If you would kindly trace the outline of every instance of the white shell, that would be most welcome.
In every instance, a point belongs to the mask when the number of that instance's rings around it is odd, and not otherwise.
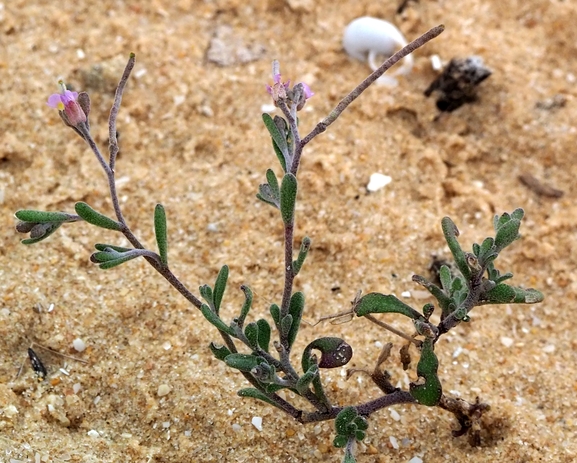
[[[382,56],[389,57],[408,43],[402,34],[394,25],[387,21],[371,17],[366,16],[355,19],[346,27],[343,38],[343,46],[348,55],[362,61],[368,61],[369,65],[374,72],[380,65],[377,61],[377,57]],[[410,54],[403,59],[403,66],[388,76],[382,76],[393,82],[388,82],[393,84],[397,81],[390,76],[403,74],[407,74],[411,71],[413,64],[413,58]]]

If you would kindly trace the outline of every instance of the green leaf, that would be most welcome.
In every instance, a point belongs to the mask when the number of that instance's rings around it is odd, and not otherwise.
[[[273,139],[272,143],[273,145],[273,149],[278,160],[284,172],[287,172],[286,160],[281,150],[277,145],[275,141]],[[288,149],[288,144],[287,146],[287,151]]]
[[[300,324],[304,310],[305,302],[305,295],[301,292],[297,292],[292,295],[289,306],[289,313],[292,317],[292,321],[290,329],[288,333],[287,339],[289,348],[293,345],[296,339],[298,332],[300,328]]]
[[[524,210],[521,208],[517,208],[511,213],[511,217],[520,221],[524,218]]]
[[[273,194],[268,184],[260,184],[259,187],[259,191],[256,195],[257,199],[258,199],[266,203],[271,205],[276,208],[279,209],[280,206],[279,199],[274,198]]]
[[[228,278],[229,271],[229,267],[225,264],[220,270],[218,275],[215,281],[213,295],[214,309],[218,315],[221,304],[224,292],[225,291]]]
[[[312,342],[304,349],[302,359],[302,365],[303,371],[308,371],[311,365],[311,351],[314,349],[321,352],[321,358],[318,364],[319,368],[328,368],[326,369],[341,367],[347,364],[351,359],[353,355],[352,347],[342,339],[337,337],[324,337],[316,339]]]
[[[226,346],[222,345],[218,345],[213,342],[211,342],[209,346],[210,349],[214,356],[219,360],[224,361],[227,356],[232,354],[231,353],[231,352]]]
[[[44,240],[50,236],[61,226],[63,222],[53,222],[49,223],[38,223],[33,226],[30,232],[31,237],[26,239],[21,240],[21,244],[28,245],[34,244]]]
[[[288,337],[289,334],[291,330],[291,328],[293,324],[293,318],[291,314],[287,314],[286,316],[281,319],[280,329],[282,337]]]
[[[289,152],[286,137],[279,129],[269,114],[263,112],[262,117],[263,121],[272,138],[273,142],[273,146],[278,157],[282,167],[285,172],[287,171],[286,162],[290,155]]]
[[[413,275],[412,279],[416,282],[424,287],[436,298],[443,313],[445,314],[449,305],[451,302],[451,298],[447,294],[451,289],[444,291],[436,285],[434,283],[430,282],[423,277],[418,275]],[[442,284],[450,283],[450,274],[449,277],[449,281],[442,279],[443,275],[443,267],[441,267],[440,275]]]
[[[306,393],[309,389],[312,382],[319,373],[317,365],[312,365],[305,374],[298,379],[296,386],[297,391],[302,395]]]
[[[441,282],[442,287],[446,294],[449,295],[451,290],[452,282],[452,276],[449,267],[446,265],[442,265],[439,271],[439,278]]]
[[[154,215],[154,223],[155,235],[161,261],[164,265],[168,265],[167,256],[168,241],[167,240],[167,224],[166,213],[164,208],[161,204],[157,204],[155,208]]]
[[[240,314],[237,320],[238,325],[242,328],[242,327],[251,307],[253,299],[253,294],[249,287],[243,284],[240,288],[243,292],[245,296],[245,300],[241,309]]]
[[[254,368],[258,366],[264,359],[261,357],[249,354],[233,353],[225,357],[225,362],[229,367],[237,369],[246,372],[250,372]]]
[[[260,348],[266,352],[269,352],[269,347],[271,335],[271,328],[268,322],[264,319],[260,319],[256,322],[258,326],[258,344]]]
[[[209,306],[205,304],[202,304],[200,309],[203,315],[207,320],[210,323],[215,326],[218,330],[223,332],[231,336],[236,337],[233,329],[222,321],[217,314],[213,312]]]
[[[138,254],[134,254],[126,253],[121,257],[113,260],[109,260],[99,264],[99,268],[104,270],[113,268],[126,262],[141,256],[139,256]],[[92,260],[92,257],[94,254],[91,257]],[[97,254],[99,253],[94,253]]]
[[[350,425],[355,419],[358,415],[357,411],[353,406],[349,406],[342,409],[338,414],[335,420],[335,427],[337,435],[346,436],[350,436]]]
[[[542,293],[532,288],[525,289],[517,287],[510,286],[501,282],[492,289],[481,295],[480,302],[484,304],[496,304],[519,303],[525,303],[529,304],[542,302],[544,298]]]
[[[255,349],[259,347],[258,340],[258,331],[259,331],[257,323],[253,322],[248,324],[247,324],[244,330],[244,333],[248,340],[252,349]]]
[[[16,218],[22,221],[27,222],[39,223],[54,222],[65,222],[74,218],[74,216],[70,214],[62,212],[51,212],[32,210],[20,210],[15,213]]]
[[[83,202],[77,202],[75,205],[75,210],[78,215],[87,222],[101,228],[113,230],[118,231],[122,230],[122,225],[118,222],[98,212],[93,209],[87,204]]]
[[[456,239],[459,235],[458,229],[452,220],[448,217],[444,217],[442,220],[442,230],[457,267],[466,280],[471,279],[471,272],[464,253],[457,239]]]
[[[343,435],[336,435],[333,441],[333,446],[337,448],[342,448],[346,446],[350,437]],[[349,461],[353,463],[356,461],[354,460],[348,460],[347,460],[345,456],[345,461],[344,459],[343,463],[349,463]]]
[[[270,307],[270,313],[277,328],[280,329],[280,307],[276,304],[272,304]]]
[[[115,251],[110,252],[106,251],[102,251],[100,252],[96,252],[92,254],[90,259],[93,263],[97,263],[108,262],[116,260],[122,257],[123,253],[119,253]]]
[[[293,261],[293,274],[296,276],[300,271],[305,260],[311,245],[311,241],[309,237],[304,237],[302,241],[297,260]]]
[[[500,226],[496,234],[495,241],[495,246],[498,252],[506,247],[519,238],[520,238],[519,229],[521,224],[520,220],[516,219],[511,219],[511,220]]]
[[[425,380],[424,384],[410,383],[410,394],[421,404],[427,406],[434,406],[438,404],[442,395],[442,387],[437,375],[438,367],[438,360],[434,352],[432,340],[426,337],[421,348],[421,356],[417,366],[417,375]]]
[[[283,410],[279,405],[258,389],[254,388],[244,388],[237,392],[238,396],[243,397],[247,397],[256,399],[264,402]]]
[[[109,244],[96,243],[98,244],[95,244],[95,248],[100,251],[104,251],[108,248],[120,253],[128,252],[132,250],[133,250],[133,248],[129,248],[111,245]]]
[[[212,288],[208,285],[204,285],[200,286],[199,289],[200,294],[210,307],[213,308],[214,306],[214,302]]]
[[[360,317],[368,314],[381,313],[399,313],[415,320],[419,319],[423,319],[423,316],[417,311],[401,301],[393,295],[386,295],[379,293],[369,293],[361,298],[357,303],[354,308],[355,313]]]
[[[479,252],[477,256],[480,260],[490,253],[494,252],[494,247],[495,241],[493,238],[489,237],[485,239],[480,247]]]
[[[277,200],[277,204],[280,200],[280,191],[277,177],[272,169],[268,169],[266,172],[266,177],[272,196]]]
[[[294,219],[294,213],[298,186],[296,177],[292,173],[287,173],[283,178],[280,189],[280,209],[282,218],[285,225],[292,223]]]

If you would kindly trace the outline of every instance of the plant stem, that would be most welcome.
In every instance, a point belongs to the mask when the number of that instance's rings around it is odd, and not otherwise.
[[[318,123],[316,127],[306,136],[302,140],[301,145],[303,146],[310,142],[315,137],[326,130],[328,126],[332,124],[353,101],[361,95],[364,90],[365,90],[390,68],[403,58],[439,35],[444,31],[444,25],[440,25],[431,29],[421,36],[404,47],[389,58],[375,71],[371,74],[345,97],[338,104],[325,119]]]
[[[416,401],[409,392],[405,391],[399,389],[392,393],[383,396],[355,407],[359,414],[367,417],[379,410],[396,404],[407,403],[415,403]],[[300,422],[303,423],[307,423],[323,421],[336,418],[338,414],[344,407],[332,407],[328,412],[319,412],[303,413]]]

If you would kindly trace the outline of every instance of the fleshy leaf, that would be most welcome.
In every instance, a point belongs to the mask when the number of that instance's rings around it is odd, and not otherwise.
[[[112,245],[107,244],[97,243],[96,245],[95,243],[95,248],[100,251],[104,251],[108,248],[109,248],[120,253],[131,251],[134,248],[129,248]]]
[[[444,217],[441,221],[443,233],[456,264],[459,270],[465,279],[469,280],[471,276],[471,273],[464,253],[456,238],[460,235],[458,229],[452,220],[448,217]]]
[[[154,215],[154,223],[155,235],[161,261],[164,265],[168,265],[167,258],[167,250],[168,246],[167,235],[167,226],[166,213],[164,208],[161,204],[157,204],[155,208]]]
[[[481,299],[480,302],[484,304],[496,304],[519,303],[525,303],[529,304],[542,302],[544,298],[543,294],[539,291],[532,288],[525,289],[517,287],[510,286],[506,284],[500,283],[492,289],[484,294]]]
[[[15,213],[15,215],[18,219],[25,222],[41,223],[50,222],[64,222],[72,219],[74,216],[70,214],[62,212],[51,212],[31,210],[20,210]]]
[[[282,410],[282,408],[271,399],[258,389],[254,388],[243,388],[245,389],[240,389],[237,393],[239,397],[248,397],[263,401],[264,402],[274,406]]]
[[[305,302],[305,298],[303,292],[297,292],[292,295],[290,302],[289,309],[289,313],[292,317],[292,323],[287,338],[288,342],[288,346],[291,347],[296,339],[298,332],[300,328],[300,324],[304,310]]]
[[[335,420],[335,427],[337,435],[348,436],[350,435],[350,425],[358,415],[357,411],[353,406],[349,406],[342,409],[338,414]]]
[[[237,369],[246,372],[250,372],[254,368],[258,366],[264,360],[262,357],[258,357],[254,355],[237,353],[232,353],[225,358],[225,362],[229,367]]]
[[[268,322],[264,319],[260,319],[256,322],[258,326],[258,344],[260,348],[266,352],[269,352],[269,347],[271,335],[271,328]]]
[[[302,241],[297,260],[293,261],[293,272],[295,276],[299,273],[305,260],[311,245],[311,241],[309,237],[304,237]]]
[[[96,226],[107,229],[118,231],[122,230],[122,225],[118,222],[96,211],[90,207],[87,203],[83,202],[77,202],[75,205],[75,210],[78,215],[87,222]]]
[[[213,295],[214,309],[218,315],[221,304],[224,292],[225,291],[228,278],[229,271],[229,267],[225,264],[220,270],[215,281]]]
[[[244,334],[248,340],[252,349],[256,349],[258,346],[258,326],[256,322],[252,322],[248,324],[247,324],[244,330]]]
[[[424,378],[424,384],[410,383],[410,393],[420,404],[428,406],[434,406],[438,404],[442,395],[442,387],[437,375],[438,367],[439,362],[433,349],[433,342],[431,338],[426,338],[423,343],[421,349],[421,356],[417,366],[417,374],[420,378]]]
[[[280,328],[280,307],[276,304],[272,304],[270,307],[270,313],[277,328]]]
[[[297,191],[297,179],[293,174],[287,173],[283,178],[280,189],[280,208],[282,219],[285,224],[289,224],[293,222]]]
[[[130,260],[140,257],[138,254],[134,254],[126,253],[123,256],[114,260],[110,260],[99,264],[99,268],[102,269],[110,269],[122,264]]]
[[[213,312],[209,306],[205,304],[202,304],[200,309],[203,315],[207,320],[207,321],[213,325],[219,330],[224,332],[231,336],[235,337],[234,330],[223,322],[215,312]]]
[[[245,320],[251,308],[252,303],[253,299],[253,294],[249,287],[243,284],[240,289],[242,290],[245,296],[245,300],[241,309],[240,315],[237,320],[238,325],[242,328]]]
[[[280,201],[280,191],[277,177],[272,169],[268,169],[266,172],[266,176],[268,184],[269,185],[272,196],[276,199],[277,203]]]
[[[414,320],[423,319],[423,316],[417,311],[401,301],[393,295],[386,295],[379,293],[369,293],[361,298],[356,304],[354,308],[355,313],[360,317],[368,314],[381,313],[400,313]]]
[[[214,356],[219,360],[224,361],[227,356],[232,354],[231,353],[231,352],[226,346],[222,345],[218,345],[213,342],[211,342],[209,346],[210,349]]]
[[[312,365],[304,375],[300,377],[296,384],[296,388],[299,393],[304,394],[309,388],[312,382],[318,374],[318,365]]]
[[[495,241],[495,246],[497,249],[499,251],[510,245],[514,241],[520,237],[519,232],[518,234],[521,222],[517,219],[512,219],[500,226],[496,234]]]
[[[289,152],[287,143],[286,138],[280,131],[274,121],[272,117],[267,113],[263,113],[262,116],[263,121],[272,138],[274,148],[280,163],[285,173],[287,170],[286,162],[289,157]]]

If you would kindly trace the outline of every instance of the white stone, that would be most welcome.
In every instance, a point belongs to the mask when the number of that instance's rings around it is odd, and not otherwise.
[[[390,183],[391,183],[392,179],[391,177],[383,174],[377,173],[372,173],[370,179],[370,180],[367,186],[367,190],[371,192],[377,191],[383,188]]]
[[[251,421],[252,425],[259,431],[261,431],[263,430],[262,423],[262,417],[254,416]]]
[[[77,338],[73,340],[72,344],[74,349],[78,352],[82,352],[86,349],[86,345],[84,341],[80,338]]]
[[[171,388],[169,385],[165,384],[161,384],[158,388],[157,394],[160,398],[169,394],[171,390]]]

